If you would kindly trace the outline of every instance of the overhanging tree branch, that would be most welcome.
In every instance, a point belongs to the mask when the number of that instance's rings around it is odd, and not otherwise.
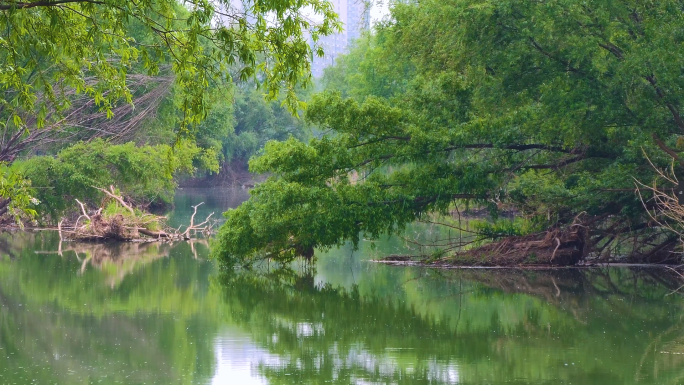
[[[664,100],[665,105],[670,111],[674,119],[676,124],[680,130],[680,131],[684,131],[684,121],[679,113],[678,109],[671,103],[665,100],[665,94],[663,90],[657,85],[657,81],[654,75],[650,75],[645,77],[648,82],[652,85],[657,94],[658,98]]]
[[[94,0],[65,0],[47,1],[25,2],[18,2],[8,1],[0,1],[0,11],[18,9],[28,9],[38,7],[51,7],[58,6],[62,4],[73,3],[86,3],[102,5],[106,3]]]
[[[683,167],[684,167],[684,162],[675,151],[666,146],[664,142],[660,139],[656,133],[653,133],[652,136],[658,147],[669,155],[675,160]]]
[[[370,159],[367,159],[354,166],[353,169],[364,166],[375,161],[383,161],[399,157],[407,157],[424,155],[428,155],[432,153],[439,153],[452,151],[462,149],[497,149],[518,151],[539,150],[545,150],[554,152],[558,152],[570,154],[576,153],[578,149],[568,149],[557,146],[552,146],[541,144],[514,144],[498,147],[490,143],[480,143],[476,144],[469,144],[457,145],[435,150],[426,151],[412,154],[389,154]]]
[[[567,61],[559,58],[553,55],[547,51],[533,38],[529,36],[529,40],[534,48],[545,56],[552,60],[564,65],[568,71],[575,73],[581,73],[581,71],[573,66]]]

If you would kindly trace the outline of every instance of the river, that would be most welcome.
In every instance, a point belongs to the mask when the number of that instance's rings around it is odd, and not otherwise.
[[[237,273],[220,271],[208,257],[207,243],[135,244],[104,245],[61,243],[55,232],[0,233],[0,384],[502,384],[678,384],[684,382],[684,305],[682,295],[672,292],[681,284],[663,269],[623,268],[568,269],[527,271],[482,269],[446,270],[386,266],[368,261],[375,257],[398,252],[410,245],[405,240],[395,237],[374,242],[363,241],[355,252],[350,246],[319,253],[315,268],[295,263],[291,270],[263,270]],[[243,189],[179,189],[170,221],[174,224],[188,223],[190,206],[203,201],[198,218],[236,206],[249,195]],[[411,227],[407,231],[420,238],[429,228]]]

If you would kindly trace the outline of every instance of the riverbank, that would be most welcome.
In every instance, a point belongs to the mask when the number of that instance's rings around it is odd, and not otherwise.
[[[573,266],[587,260],[589,253],[589,247],[586,241],[587,237],[587,231],[586,227],[574,224],[564,229],[554,229],[543,232],[521,236],[509,236],[497,241],[476,246],[444,255],[427,255],[412,257],[397,255],[390,255],[384,259],[388,262],[417,262],[425,265],[454,266],[504,267],[519,266]]]
[[[554,270],[577,269],[612,268],[654,268],[668,270],[684,270],[684,266],[678,265],[647,263],[631,263],[611,262],[605,263],[593,262],[562,266],[558,265],[529,264],[496,266],[494,265],[489,266],[477,265],[462,265],[450,263],[429,262],[418,260],[399,260],[378,259],[368,261],[374,263],[391,266],[433,268],[438,269],[471,270]]]
[[[460,258],[457,256],[435,259],[428,256],[391,255],[383,258],[370,260],[371,262],[394,266],[424,267],[446,269],[552,269],[575,268],[612,267],[655,267],[670,268],[684,266],[678,263],[645,263],[614,260],[604,261],[595,258],[587,260],[583,259],[571,264],[569,263],[558,263],[558,261],[542,260],[534,256],[531,256],[521,260],[516,258],[507,259],[506,255],[491,256],[487,258],[478,259],[472,258]]]

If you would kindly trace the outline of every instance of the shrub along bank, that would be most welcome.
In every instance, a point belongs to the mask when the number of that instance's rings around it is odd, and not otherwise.
[[[62,216],[81,211],[75,199],[94,207],[99,207],[101,202],[106,196],[99,188],[113,185],[137,207],[145,209],[156,206],[167,206],[172,204],[175,187],[174,175],[185,174],[191,175],[199,168],[203,169],[218,170],[218,165],[215,155],[200,148],[189,142],[183,142],[174,147],[166,145],[146,146],[137,147],[134,143],[112,145],[100,139],[87,143],[79,143],[62,150],[55,156],[39,156],[13,163],[12,170],[30,182],[31,195],[40,202],[34,206],[37,213],[37,219],[44,224],[56,224]]]

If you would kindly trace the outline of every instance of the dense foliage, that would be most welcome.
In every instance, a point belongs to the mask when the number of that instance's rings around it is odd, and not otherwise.
[[[25,222],[32,222],[36,219],[37,212],[35,208],[39,202],[34,196],[34,190],[32,189],[29,181],[19,173],[3,164],[0,164],[0,202],[0,217],[3,224],[13,223],[23,227]]]
[[[287,259],[299,254],[310,255],[312,248],[332,246],[394,231],[428,212],[447,212],[455,202],[464,200],[488,206],[494,211],[502,207],[515,207],[541,226],[563,226],[580,219],[590,230],[589,250],[611,252],[651,260],[678,245],[676,236],[654,229],[634,190],[634,178],[650,183],[655,172],[644,156],[664,167],[678,154],[684,122],[680,114],[684,80],[682,70],[684,20],[680,1],[614,2],[599,0],[578,3],[560,0],[542,2],[467,0],[423,0],[394,6],[391,18],[325,76],[328,86],[343,91],[320,94],[310,104],[306,117],[328,134],[307,143],[294,140],[266,145],[265,155],[251,162],[253,171],[271,173],[274,177],[254,190],[250,200],[237,209],[229,211],[215,250],[225,261],[250,260],[255,254]]]
[[[263,94],[250,81],[236,85],[233,89],[230,98],[226,99],[224,94],[218,97],[207,117],[197,128],[195,138],[198,145],[216,152],[220,165],[218,174],[211,170],[200,172],[198,176],[205,176],[192,182],[204,185],[235,183],[237,178],[248,176],[247,163],[250,157],[258,153],[269,140],[281,141],[293,137],[304,140],[308,131],[303,120],[291,113],[283,103],[283,99],[273,101],[265,99]],[[167,131],[166,138],[173,138],[173,132]],[[299,89],[298,96],[302,96]]]
[[[212,81],[226,78],[226,70],[237,65],[239,79],[247,79],[258,73],[269,94],[275,97],[283,86],[287,87],[288,102],[296,108],[295,86],[308,78],[312,49],[307,42],[309,33],[316,42],[319,36],[333,32],[338,26],[332,6],[325,1],[307,0],[294,2],[279,0],[259,0],[251,2],[245,13],[235,9],[230,1],[201,1],[179,2],[174,0],[134,2],[124,1],[95,2],[91,1],[46,2],[42,1],[28,2],[9,0],[0,5],[2,35],[0,56],[4,63],[0,79],[0,87],[4,93],[3,112],[17,129],[25,127],[27,116],[35,117],[38,128],[51,121],[52,113],[68,109],[73,93],[89,95],[101,109],[110,113],[114,105],[121,99],[131,102],[132,94],[125,78],[137,65],[150,75],[158,74],[164,64],[169,63],[177,85],[183,94],[181,105],[188,123],[197,122],[206,115],[204,94]],[[320,23],[312,24],[304,9],[312,10],[323,17]]]
[[[98,207],[104,195],[95,187],[106,188],[114,184],[126,196],[143,208],[151,204],[160,205],[171,205],[176,184],[173,179],[173,175],[194,173],[197,167],[217,170],[218,166],[215,156],[204,151],[193,143],[184,142],[173,148],[167,145],[147,146],[138,147],[132,142],[121,145],[113,145],[101,139],[87,143],[78,143],[59,152],[56,157],[48,156],[39,156],[23,161],[14,162],[13,169],[18,174],[31,181],[31,190],[40,203],[35,206],[42,219],[58,221],[60,216],[70,209],[77,208],[75,198]]]
[[[323,54],[317,38],[337,31],[340,27],[331,4],[323,0],[284,1],[280,0],[259,0],[238,4],[231,1],[183,1],[171,0],[132,2],[128,1],[8,1],[0,2],[0,162],[11,164],[17,157],[53,153],[76,142],[104,138],[118,145],[133,140],[140,144],[172,144],[184,136],[199,137],[202,147],[214,151],[218,157],[223,149],[215,144],[231,134],[231,120],[226,118],[232,111],[230,97],[233,80],[248,81],[259,86],[260,94],[271,100],[279,99],[293,112],[301,108],[294,91],[310,82],[310,57]],[[15,207],[31,196],[9,195],[0,199],[0,214],[18,209],[30,214],[30,206]],[[218,107],[212,122],[203,124],[211,107]],[[20,183],[19,188],[29,182],[9,177],[4,180]],[[312,12],[319,16],[311,21]]]
[[[278,101],[266,101],[260,93],[252,87],[243,87],[236,93],[235,104],[235,122],[234,135],[225,138],[224,153],[226,159],[242,159],[247,160],[263,148],[266,142],[270,140],[284,140],[291,136],[301,138],[305,137],[305,131],[302,126],[303,122],[293,115]]]
[[[214,151],[223,165],[233,162],[246,162],[253,155],[259,151],[268,140],[283,140],[291,136],[302,138],[305,133],[303,120],[292,114],[285,103],[285,98],[281,97],[276,100],[269,100],[253,81],[239,83],[229,88],[211,87],[205,95],[210,107],[205,119],[192,127],[193,138],[200,147]],[[131,139],[137,143],[152,144],[172,144],[177,140],[178,122],[182,120],[182,111],[178,106],[178,92],[174,86],[165,96],[158,107],[153,119],[147,119],[141,123]],[[301,99],[303,95],[302,89],[297,89],[297,97]]]

